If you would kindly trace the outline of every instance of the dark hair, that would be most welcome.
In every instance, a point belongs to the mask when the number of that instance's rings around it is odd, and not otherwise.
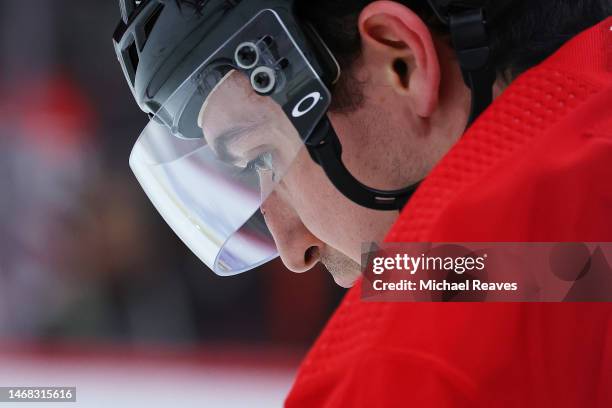
[[[485,5],[489,14],[487,18],[492,52],[492,63],[499,77],[509,81],[527,69],[536,65],[551,55],[565,42],[582,31],[609,16],[612,8],[610,0],[523,0],[501,1],[491,0]],[[334,110],[350,110],[359,104],[361,99],[358,88],[351,83],[350,68],[359,55],[361,45],[357,25],[359,13],[372,0],[300,0],[298,4],[298,11],[301,17],[311,22],[338,60],[344,72],[350,75],[344,75],[334,90]],[[425,0],[397,0],[419,15],[433,31],[442,36],[448,36],[447,28],[441,24]],[[498,9],[504,2],[504,9]]]
[[[492,63],[498,75],[508,82],[524,71],[536,65],[551,55],[568,40],[587,28],[601,21],[612,13],[612,2],[606,0],[484,0],[484,5],[486,10],[492,55]],[[359,90],[350,74],[350,68],[359,56],[361,44],[357,26],[358,17],[361,10],[374,0],[297,0],[297,10],[299,17],[311,23],[337,59],[343,71],[343,76],[333,89],[334,99],[332,110],[349,110],[359,105],[361,98]],[[433,31],[443,37],[448,35],[446,27],[441,24],[429,6],[427,0],[395,0],[408,7],[423,19]],[[205,4],[207,0],[175,0],[185,5]]]

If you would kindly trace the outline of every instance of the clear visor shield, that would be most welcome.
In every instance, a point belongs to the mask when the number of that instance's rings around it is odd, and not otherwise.
[[[233,275],[253,268],[278,256],[276,247],[259,209],[289,171],[292,164],[304,146],[304,142],[326,111],[329,104],[329,93],[275,12],[265,9],[235,34],[201,65],[173,94],[146,127],[135,144],[130,157],[130,166],[149,198],[166,221],[187,246],[218,275]]]

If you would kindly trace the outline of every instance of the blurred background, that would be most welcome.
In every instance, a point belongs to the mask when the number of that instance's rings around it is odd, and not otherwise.
[[[119,16],[118,1],[43,0],[0,0],[0,386],[77,386],[77,406],[100,406],[167,405],[170,401],[187,406],[280,406],[300,361],[344,293],[322,269],[303,274],[289,273],[278,260],[250,273],[219,279],[188,251],[157,214],[129,170],[128,157],[133,144],[148,119],[135,105],[114,54],[111,37]]]

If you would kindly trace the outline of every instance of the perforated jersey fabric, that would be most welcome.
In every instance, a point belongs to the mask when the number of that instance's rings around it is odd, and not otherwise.
[[[357,284],[347,295],[304,360],[285,407],[612,407],[612,306],[607,303],[377,303],[360,301],[361,283]],[[569,41],[549,59],[516,79],[470,129],[428,176],[387,235],[386,242],[415,242],[559,241],[612,242],[612,17]]]

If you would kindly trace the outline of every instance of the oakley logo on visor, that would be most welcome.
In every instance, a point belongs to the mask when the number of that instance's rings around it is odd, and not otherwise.
[[[298,118],[306,114],[312,110],[321,99],[321,94],[316,91],[307,95],[300,100],[292,110],[292,115],[294,118]]]

